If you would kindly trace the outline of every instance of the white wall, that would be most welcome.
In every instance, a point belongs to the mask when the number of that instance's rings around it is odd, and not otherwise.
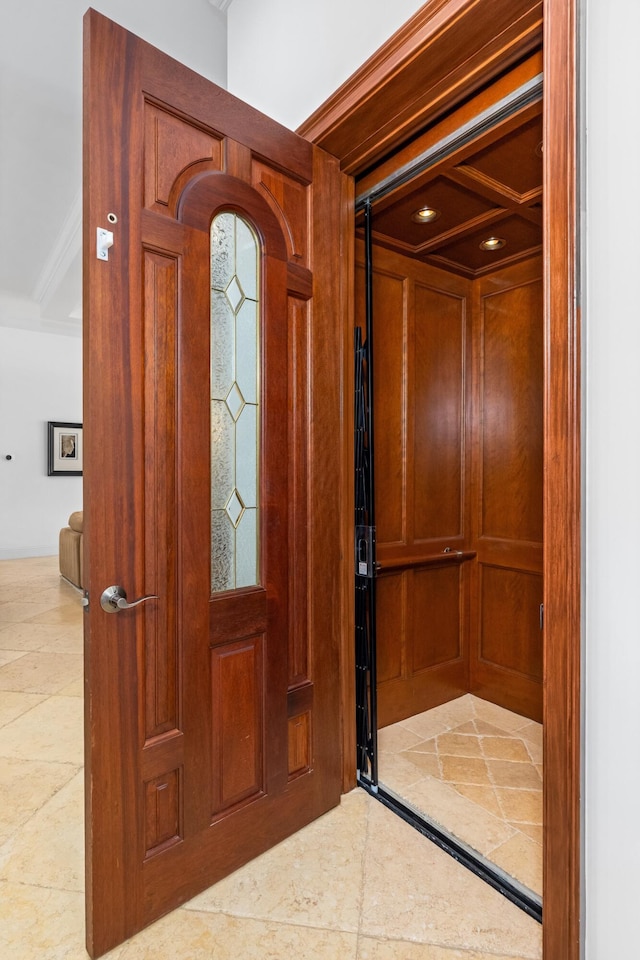
[[[80,338],[0,327],[0,559],[57,554],[59,531],[72,511],[82,508],[82,477],[47,477],[47,421],[82,422],[81,343]],[[7,453],[12,456],[11,462],[5,459]]]
[[[228,12],[228,90],[294,130],[402,25],[423,5],[417,0],[299,0],[233,0]]]
[[[207,0],[92,0],[4,0],[0,15],[0,131],[0,205],[3,227],[0,233],[0,292],[28,298],[38,287],[39,279],[65,220],[81,190],[82,74],[83,14],[90,5],[221,85],[226,84],[226,18]]]
[[[47,420],[82,421],[81,382],[81,342],[77,335],[81,324],[70,310],[81,303],[80,263],[82,86],[82,18],[90,0],[24,0],[3,5],[0,20],[0,205],[2,225],[0,232],[0,558],[57,553],[58,531],[72,511],[82,506],[81,478],[47,478],[45,449]],[[226,17],[206,0],[92,0],[93,7],[223,86],[226,82]],[[42,301],[37,292],[43,283],[54,290],[49,302]],[[60,315],[54,301],[62,289],[65,309]],[[8,452],[15,458],[9,462],[3,459]]]
[[[583,434],[585,457],[585,772],[585,907],[583,919],[585,958],[595,960],[632,956],[637,950],[637,911],[640,898],[640,847],[638,821],[640,790],[640,477],[640,313],[637,278],[640,267],[640,234],[636,209],[640,134],[636,116],[640,82],[637,39],[640,34],[640,5],[634,0],[579,0],[583,42],[581,163],[586,187],[582,202],[584,242],[582,273],[585,420]],[[229,89],[289,126],[298,126],[420,4],[333,0],[302,7],[299,0],[234,0],[229,12]]]
[[[586,358],[586,745],[586,919],[587,960],[604,960],[638,953],[637,911],[640,898],[640,841],[637,836],[640,786],[640,551],[640,310],[638,299],[640,244],[636,205],[640,140],[636,113],[640,83],[637,39],[640,34],[640,7],[635,0],[586,0],[584,5],[586,45],[584,161],[586,180],[583,214],[586,228],[584,271]]]

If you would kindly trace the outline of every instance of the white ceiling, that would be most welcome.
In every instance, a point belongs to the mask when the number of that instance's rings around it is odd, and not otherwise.
[[[80,332],[81,304],[81,251],[82,17],[90,0],[24,0],[2,5],[0,25],[0,324],[72,334]],[[100,0],[92,5],[222,84],[226,80],[226,10],[233,0],[180,0],[135,0]],[[181,24],[190,23],[191,28],[176,31],[176,13]],[[224,48],[224,58],[211,52]]]

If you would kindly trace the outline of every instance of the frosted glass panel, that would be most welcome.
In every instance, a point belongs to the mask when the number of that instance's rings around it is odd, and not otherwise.
[[[236,349],[237,359],[236,380],[246,402],[255,404],[257,400],[258,375],[257,354],[257,302],[246,298],[238,312],[236,324]]]
[[[257,486],[257,408],[254,404],[246,404],[236,424],[236,449],[237,487],[245,505],[249,507],[257,507]]]
[[[257,302],[257,286],[258,266],[256,254],[256,241],[253,232],[245,222],[238,218],[236,224],[237,236],[236,244],[237,256],[236,268],[238,280],[244,292],[245,297]]]
[[[232,589],[235,585],[234,559],[235,547],[235,531],[225,511],[213,510],[211,525],[211,566],[212,590],[216,591]]]
[[[211,231],[211,245],[212,249],[211,266],[211,286],[213,290],[225,291],[235,272],[235,226],[236,216],[231,213],[221,213],[213,220]],[[212,254],[215,247],[215,256]]]
[[[211,400],[211,509],[223,509],[235,485],[235,444],[236,440],[234,423],[225,403],[217,400]]]
[[[258,534],[259,528],[259,355],[259,247],[256,235],[250,225],[235,213],[227,212],[215,216],[211,229],[211,360],[210,364],[211,426],[211,590],[215,592],[253,585],[260,583]]]
[[[256,566],[257,556],[254,545],[257,541],[257,509],[253,508],[244,510],[236,531],[237,556],[236,565],[236,587],[254,585],[257,581],[257,570]]]
[[[212,290],[211,295],[211,395],[213,399],[223,400],[227,395],[234,381],[235,371],[235,331],[236,321],[234,313],[224,293]]]

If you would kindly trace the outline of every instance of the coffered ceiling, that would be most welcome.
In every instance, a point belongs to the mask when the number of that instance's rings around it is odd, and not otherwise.
[[[373,204],[373,236],[376,243],[416,259],[473,278],[540,253],[542,243],[542,118],[540,102],[530,106],[516,117],[511,117]],[[417,222],[417,210],[434,210],[433,219]],[[488,250],[480,245],[491,240]]]

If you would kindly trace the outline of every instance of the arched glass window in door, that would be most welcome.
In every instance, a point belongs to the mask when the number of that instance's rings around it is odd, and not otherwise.
[[[211,591],[216,592],[260,584],[259,553],[259,355],[259,262],[259,242],[254,230],[242,217],[233,212],[222,212],[214,218],[211,227],[211,532]]]

